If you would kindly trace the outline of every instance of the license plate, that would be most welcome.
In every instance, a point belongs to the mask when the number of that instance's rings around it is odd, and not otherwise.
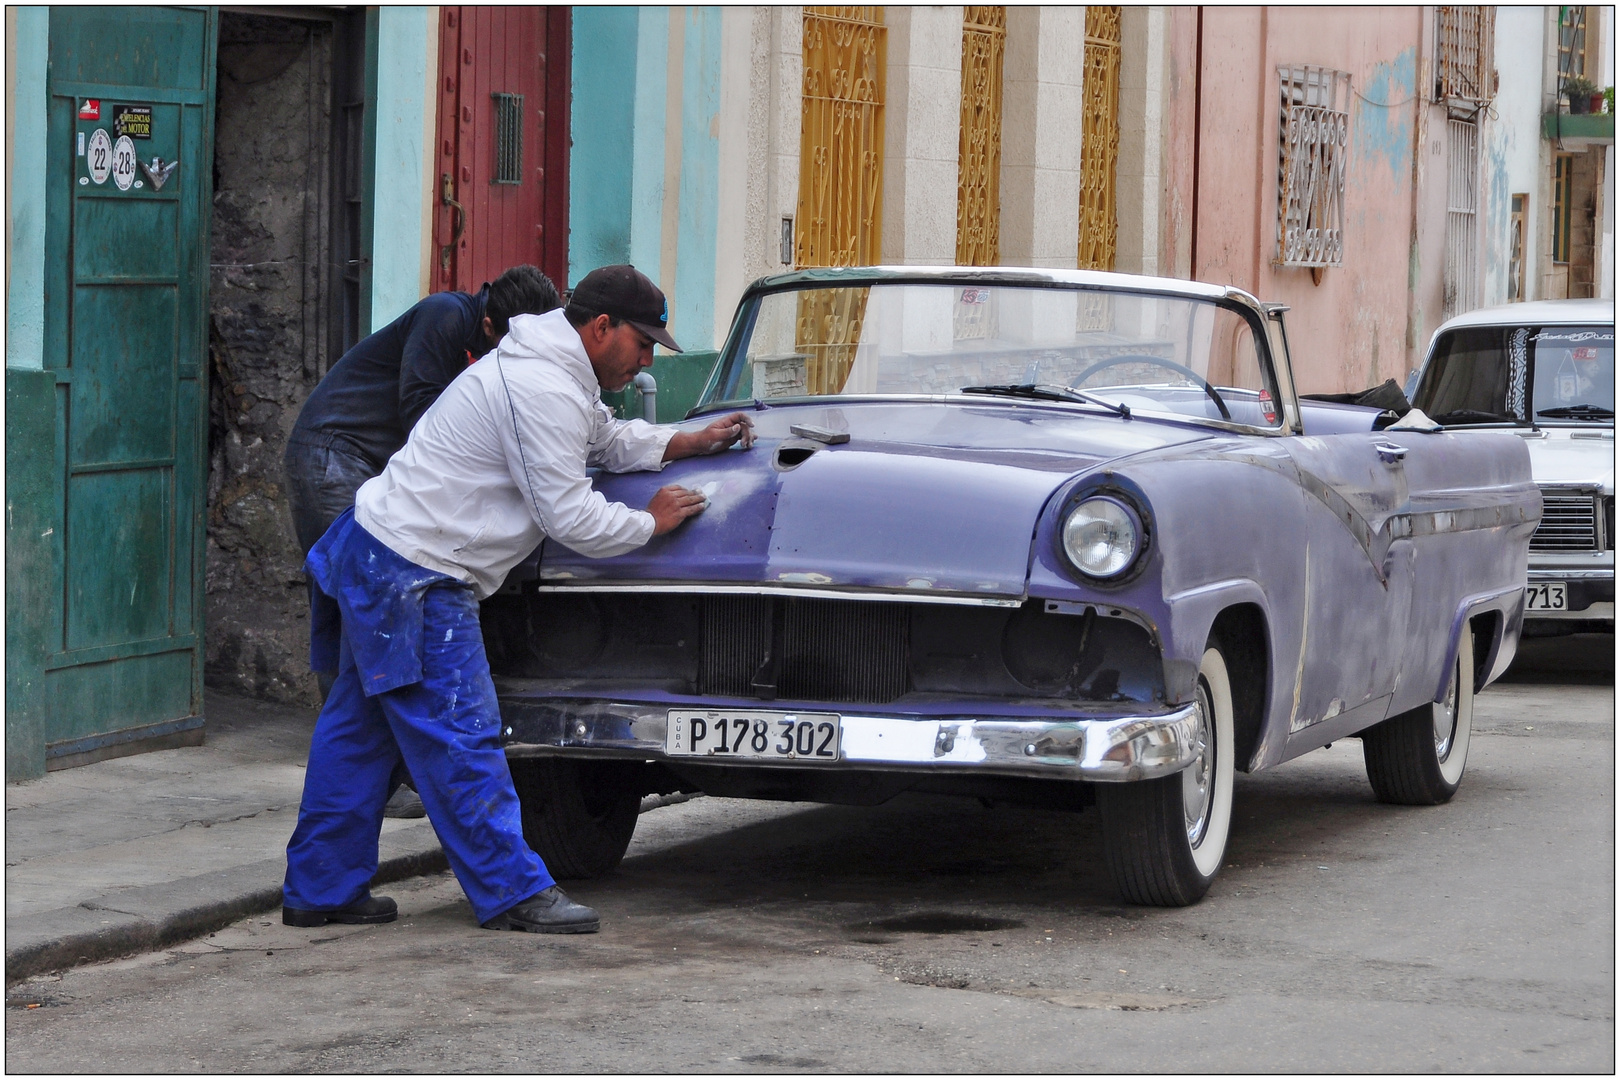
[[[1560,611],[1567,610],[1566,582],[1530,584],[1527,588],[1527,610],[1534,611],[1543,610]]]
[[[736,710],[670,711],[665,748],[669,755],[749,760],[788,761],[808,764],[833,762],[839,759],[841,728],[839,714]]]

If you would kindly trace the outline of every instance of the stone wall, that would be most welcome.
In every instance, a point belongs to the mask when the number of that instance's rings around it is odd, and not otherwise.
[[[329,232],[332,32],[326,24],[226,12],[221,15],[214,171],[210,309],[210,398],[206,602],[206,676],[209,684],[266,699],[307,704],[319,702],[315,679],[308,671],[308,606],[302,560],[293,533],[282,480],[281,453],[299,408],[332,359]]]

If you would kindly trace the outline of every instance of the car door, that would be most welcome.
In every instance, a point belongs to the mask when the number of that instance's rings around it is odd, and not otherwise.
[[[1405,465],[1413,447],[1380,431],[1287,438],[1289,452],[1299,471],[1306,526],[1303,537],[1306,586],[1304,634],[1297,669],[1298,683],[1290,716],[1290,750],[1294,753],[1382,720],[1401,673],[1414,573],[1413,546],[1406,529],[1409,494]]]

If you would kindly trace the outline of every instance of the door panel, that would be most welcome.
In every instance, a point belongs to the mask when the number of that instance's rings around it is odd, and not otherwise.
[[[85,739],[156,726],[202,732],[200,588],[202,564],[205,392],[201,385],[207,299],[207,253],[216,16],[213,9],[59,7],[51,9],[47,188],[47,366],[57,381],[57,579],[44,684],[47,760],[86,752]],[[139,164],[125,184],[91,168],[87,154],[99,129],[116,148],[119,105],[127,115],[150,116],[149,130],[136,123],[127,131]],[[163,164],[178,163],[159,183]]]
[[[535,263],[563,289],[566,282],[566,246],[569,20],[567,7],[441,7],[440,40],[435,232],[437,256],[434,289],[473,292],[514,264]],[[514,123],[503,127],[502,108]]]
[[[1289,726],[1296,733],[1361,707],[1370,706],[1391,694],[1399,678],[1412,587],[1412,548],[1391,521],[1399,522],[1408,499],[1403,463],[1383,461],[1376,448],[1387,441],[1379,434],[1372,432],[1288,439],[1289,452],[1300,472],[1306,506],[1307,605],[1300,695]]]

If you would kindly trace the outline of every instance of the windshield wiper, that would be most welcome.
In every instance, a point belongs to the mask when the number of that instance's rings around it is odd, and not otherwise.
[[[1515,417],[1477,410],[1464,409],[1446,413],[1431,418],[1436,422],[1445,425],[1484,423],[1520,423]]]
[[[1122,403],[1113,403],[1081,390],[1044,384],[1027,383],[1023,384],[997,384],[965,386],[960,389],[962,393],[1026,398],[1038,400],[1066,401],[1090,404],[1104,408],[1125,419],[1130,419],[1132,415],[1129,407]]]
[[[1584,403],[1576,405],[1537,410],[1537,415],[1556,419],[1567,418],[1612,419],[1615,415],[1613,410],[1599,406]]]

